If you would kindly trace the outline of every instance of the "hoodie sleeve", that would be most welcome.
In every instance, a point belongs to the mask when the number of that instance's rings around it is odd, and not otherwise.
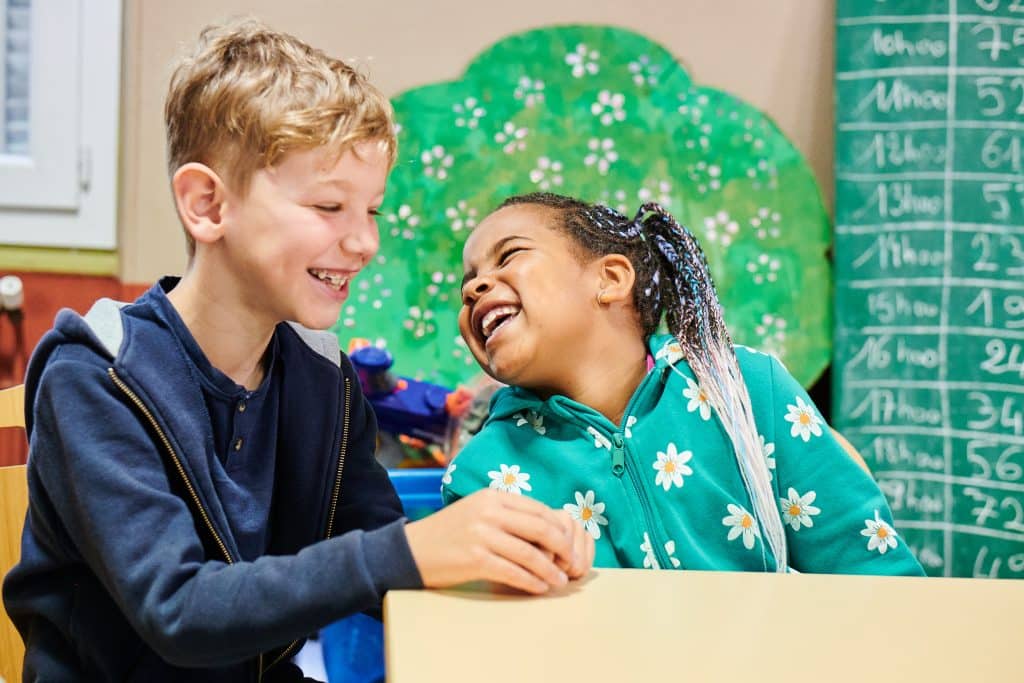
[[[504,429],[502,421],[489,421],[482,429],[467,442],[450,464],[442,480],[442,499],[444,504],[448,505],[477,491],[489,488],[493,479],[488,473],[498,470],[504,455],[508,455],[510,447],[504,437]]]
[[[875,481],[846,452],[837,440],[806,392],[777,359],[761,357],[765,362],[761,376],[771,387],[750,386],[752,396],[771,397],[770,401],[755,407],[764,435],[764,450],[776,478],[779,509],[786,533],[791,565],[799,571],[825,573],[897,575],[922,576],[923,570],[902,538],[894,528],[892,515],[884,496]]]
[[[404,520],[381,520],[379,528],[368,531],[354,529],[286,556],[266,556],[249,563],[207,558],[192,512],[171,485],[164,455],[158,449],[156,435],[142,422],[139,413],[98,365],[55,357],[42,374],[34,404],[35,420],[30,467],[42,487],[41,500],[53,507],[62,529],[38,529],[50,537],[42,540],[87,563],[137,633],[168,662],[180,666],[218,666],[240,661],[295,639],[345,615],[377,606],[387,589],[420,585],[405,539]],[[352,505],[364,503],[353,493]]]

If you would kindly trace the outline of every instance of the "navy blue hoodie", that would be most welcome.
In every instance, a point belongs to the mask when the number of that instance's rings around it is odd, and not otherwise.
[[[405,535],[401,506],[385,470],[374,459],[376,423],[351,366],[332,335],[282,322],[277,330],[282,381],[268,552],[253,562],[242,562],[226,518],[218,484],[212,430],[193,365],[154,302],[176,283],[166,278],[130,306],[100,300],[84,318],[64,309],[32,355],[26,379],[26,427],[30,443],[28,470],[29,505],[19,562],[2,585],[4,605],[26,643],[25,681],[300,681],[300,671],[287,661],[307,634],[350,613],[377,609],[386,590],[422,586]]]

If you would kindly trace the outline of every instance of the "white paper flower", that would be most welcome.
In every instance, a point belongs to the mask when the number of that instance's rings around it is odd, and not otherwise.
[[[812,505],[816,497],[816,491],[810,491],[802,496],[791,486],[787,492],[788,498],[780,498],[784,524],[789,524],[794,531],[799,531],[802,526],[813,527],[813,522],[812,516],[820,513],[820,509]]]
[[[757,523],[753,516],[743,508],[734,504],[727,504],[730,515],[723,518],[722,523],[729,528],[727,540],[731,541],[741,536],[743,544],[748,550],[754,547],[755,540],[760,534]]]
[[[551,159],[545,156],[542,156],[538,158],[536,167],[530,171],[529,176],[530,180],[542,190],[547,190],[555,186],[561,186],[563,183],[563,165],[561,161]]]
[[[591,138],[588,142],[588,153],[584,158],[584,163],[586,167],[596,166],[600,175],[607,175],[610,168],[618,159],[618,154],[614,148],[615,144],[613,139],[609,138],[600,139],[596,138]]]
[[[524,76],[519,79],[518,84],[514,91],[513,95],[515,99],[523,101],[526,107],[532,107],[545,101],[544,91],[545,85],[544,81],[539,79],[534,80],[527,76]]]
[[[816,413],[812,405],[805,402],[802,397],[796,396],[796,405],[787,405],[788,413],[783,419],[792,423],[791,436],[801,438],[805,443],[810,440],[811,435],[818,436],[822,435],[821,425],[823,421]]]
[[[575,495],[576,504],[567,503],[563,505],[563,509],[569,513],[572,518],[577,520],[583,525],[585,530],[596,540],[601,539],[601,531],[600,526],[608,524],[607,520],[602,514],[605,509],[605,503],[596,503],[594,491],[588,490],[585,495],[577,491]]]
[[[711,414],[711,407],[706,393],[700,388],[698,384],[688,377],[685,377],[688,388],[683,390],[684,397],[690,399],[687,408],[688,412],[698,411],[701,418],[705,420],[710,420]]]
[[[885,521],[880,518],[879,511],[875,509],[875,515],[873,520],[864,520],[866,528],[860,531],[861,535],[869,538],[867,545],[868,552],[876,550],[883,555],[890,549],[894,549],[898,546],[897,537],[897,532]]]
[[[626,117],[626,113],[624,109],[625,97],[623,93],[613,93],[607,90],[603,90],[598,93],[597,99],[591,105],[591,113],[605,126],[609,126],[615,122],[622,122]]]
[[[520,472],[520,467],[517,465],[508,466],[501,463],[499,471],[489,471],[488,476],[492,479],[488,487],[515,494],[521,495],[522,491],[531,491],[532,487],[528,482],[530,475],[526,473]]]
[[[466,99],[461,103],[457,103],[453,105],[453,111],[456,115],[455,124],[458,127],[466,127],[472,129],[478,128],[479,120],[486,116],[486,110],[480,104],[476,98],[471,97]]]
[[[504,146],[502,148],[505,154],[512,154],[516,152],[525,150],[526,146],[526,138],[530,130],[525,127],[517,127],[514,122],[506,122],[501,130],[494,134],[494,139],[498,143]]]
[[[673,486],[682,487],[684,483],[683,476],[692,474],[693,470],[686,464],[692,457],[693,453],[689,450],[678,452],[674,443],[668,443],[665,452],[658,452],[656,461],[652,466],[657,472],[654,484],[662,486],[666,492]]]
[[[600,53],[596,50],[589,49],[585,44],[581,43],[576,46],[575,50],[565,56],[565,63],[571,66],[572,75],[576,78],[580,78],[586,74],[593,75],[599,71],[599,66],[597,61],[600,57]]]

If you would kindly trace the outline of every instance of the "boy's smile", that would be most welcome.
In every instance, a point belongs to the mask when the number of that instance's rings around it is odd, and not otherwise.
[[[592,268],[578,259],[569,239],[550,225],[555,218],[549,209],[533,206],[511,206],[502,209],[485,219],[468,238],[464,248],[463,306],[459,316],[460,331],[474,357],[489,374],[499,380],[543,392],[565,393],[565,383],[571,374],[565,353],[579,347],[590,330],[598,279]]]

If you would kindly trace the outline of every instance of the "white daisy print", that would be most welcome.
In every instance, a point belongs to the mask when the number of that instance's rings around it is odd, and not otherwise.
[[[664,344],[657,352],[655,356],[655,360],[658,360],[664,357],[668,363],[673,363],[683,358],[683,353],[680,344],[675,341],[671,341]]]
[[[754,547],[755,540],[760,534],[757,523],[753,516],[743,508],[734,504],[727,504],[730,515],[723,518],[722,523],[730,528],[728,533],[727,540],[731,541],[741,536],[744,547],[749,550]]]
[[[791,486],[787,491],[788,498],[780,498],[784,524],[789,524],[794,531],[799,531],[802,526],[809,527],[813,526],[812,516],[820,513],[820,509],[812,505],[816,497],[816,491],[810,491],[802,496]]]
[[[787,405],[788,413],[784,419],[792,423],[791,436],[801,438],[805,443],[810,440],[811,435],[818,436],[822,435],[821,425],[823,421],[816,413],[812,405],[805,402],[801,397],[796,396],[796,405]]]
[[[674,443],[668,443],[665,452],[658,451],[657,460],[652,466],[657,472],[654,484],[662,486],[666,492],[674,485],[681,488],[684,483],[683,476],[692,474],[693,470],[686,464],[692,457],[693,453],[689,450],[678,452]]]
[[[711,407],[706,393],[690,377],[685,377],[688,388],[683,390],[684,397],[690,399],[687,408],[688,412],[699,411],[700,417],[705,420],[709,420],[711,416]]]
[[[640,547],[641,550],[644,554],[643,567],[657,570],[661,568],[654,551],[652,543],[646,531],[643,536],[644,540]],[[681,562],[678,558],[674,557],[675,547],[674,541],[670,540],[664,546],[673,568],[677,568],[681,566]]]
[[[653,549],[648,533],[644,532],[643,537],[643,541],[639,549],[644,553],[643,568],[656,569],[660,569],[660,567]]]
[[[455,462],[451,462],[448,466],[441,480],[443,485],[450,485],[452,482],[452,475],[455,470],[457,466]]]
[[[610,450],[611,446],[610,440],[593,427],[587,427],[587,431],[594,439],[594,446],[597,448],[604,448]]]
[[[897,532],[885,521],[880,518],[878,509],[875,513],[874,519],[864,520],[866,528],[860,531],[861,535],[869,538],[867,545],[868,552],[876,550],[883,555],[890,549],[894,549],[898,546],[897,537]]]
[[[520,467],[517,465],[508,466],[502,463],[499,471],[491,471],[487,473],[491,480],[489,487],[510,493],[521,495],[523,491],[531,491],[532,487],[528,482],[530,475],[520,471]]]
[[[530,410],[525,413],[518,413],[512,416],[516,421],[516,426],[522,426],[528,424],[540,435],[546,434],[546,428],[543,423],[543,417],[540,413]]]
[[[631,429],[637,422],[637,418],[631,415],[626,417],[626,421],[624,427],[624,434],[626,438],[632,438],[632,434]]]
[[[776,467],[776,461],[774,455],[775,447],[775,443],[767,443],[763,435],[759,435],[762,452],[766,460],[770,479],[772,478],[772,472]]]
[[[600,526],[608,524],[607,520],[602,514],[605,509],[605,504],[596,502],[594,491],[588,490],[585,495],[578,491],[575,494],[576,505],[569,503],[563,505],[563,509],[569,513],[572,518],[578,520],[595,541],[601,539],[601,531]]]
[[[674,556],[675,550],[675,544],[673,540],[669,540],[665,545],[665,549],[673,568],[677,568],[681,566],[681,561]]]

